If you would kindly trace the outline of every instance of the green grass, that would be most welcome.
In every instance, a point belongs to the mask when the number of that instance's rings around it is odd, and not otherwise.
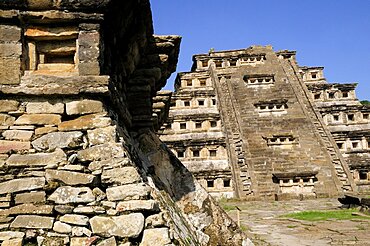
[[[235,206],[232,205],[222,204],[221,205],[224,211],[225,210],[227,212],[231,211],[236,209]]]
[[[313,221],[321,221],[330,219],[345,220],[349,220],[358,218],[365,219],[370,219],[366,217],[352,215],[353,212],[357,212],[357,210],[353,209],[343,209],[341,210],[317,211],[305,211],[283,215],[283,217],[291,218],[300,220]]]

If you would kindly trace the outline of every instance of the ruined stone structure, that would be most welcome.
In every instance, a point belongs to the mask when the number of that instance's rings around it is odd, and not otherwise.
[[[153,132],[166,117],[171,93],[157,91],[165,85],[167,79],[176,67],[180,41],[179,36],[154,36],[149,2],[140,0],[73,0],[1,0],[0,5],[0,204],[0,245],[69,245],[74,246],[103,245],[247,245],[247,239],[237,226],[217,205],[191,174]]]
[[[300,69],[303,79],[312,95],[311,96],[316,106],[320,112],[325,123],[333,136],[342,155],[348,164],[353,176],[357,189],[361,193],[365,193],[370,192],[370,131],[370,107],[360,103],[355,94],[356,83],[339,84],[337,83],[327,83],[323,74],[323,67],[301,67]]]
[[[175,85],[176,91],[172,98],[168,120],[160,130],[161,138],[194,174],[208,191],[215,196],[232,196],[249,199],[273,198],[278,199],[321,197],[334,196],[349,191],[364,191],[369,188],[368,167],[368,154],[369,108],[361,105],[354,95],[354,84],[328,84],[324,78],[321,67],[298,67],[293,50],[274,52],[271,47],[253,46],[247,49],[224,51],[195,55],[191,72],[179,73]]]

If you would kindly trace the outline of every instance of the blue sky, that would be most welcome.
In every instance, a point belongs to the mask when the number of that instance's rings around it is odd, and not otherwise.
[[[297,59],[300,65],[315,66],[325,66],[325,76],[329,82],[358,82],[357,95],[361,100],[370,99],[370,0],[151,0],[155,34],[175,34],[183,36],[177,72],[191,70],[192,54],[207,53],[211,47],[217,50],[222,50],[246,48],[252,45],[272,45],[275,51],[285,49],[297,51]],[[173,75],[164,89],[173,89]]]

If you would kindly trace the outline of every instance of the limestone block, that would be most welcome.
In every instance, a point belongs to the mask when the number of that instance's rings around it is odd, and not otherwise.
[[[21,130],[7,130],[2,133],[2,135],[3,137],[8,140],[16,140],[29,141],[31,138],[33,134],[33,131]]]
[[[45,175],[47,182],[54,181],[60,181],[67,185],[84,185],[91,184],[95,181],[96,177],[94,175],[68,171],[59,170],[47,169]]]
[[[74,225],[81,225],[83,226],[88,225],[89,219],[89,217],[82,215],[68,214],[66,214],[62,216],[58,219],[62,222]]]
[[[156,214],[148,216],[145,221],[145,228],[162,227],[166,225],[166,223],[163,217],[163,213],[158,213],[160,214]]]
[[[12,239],[6,240],[2,242],[1,246],[22,246],[23,239],[19,238],[17,239]]]
[[[44,126],[46,127],[42,127],[35,129],[35,135],[43,135],[48,133],[57,131],[58,129],[57,127],[49,126]]]
[[[50,195],[48,199],[49,201],[53,201],[58,204],[79,203],[87,203],[95,201],[95,197],[93,194],[91,189],[87,187],[81,187],[61,186],[63,187],[58,187],[56,191],[51,195]]]
[[[0,40],[3,42],[16,42],[20,41],[21,37],[21,30],[19,27],[11,25],[0,25]]]
[[[49,133],[37,139],[32,142],[32,146],[37,150],[41,151],[42,150],[53,150],[57,148],[72,148],[80,146],[83,140],[82,139],[83,133],[79,131],[75,131],[73,132],[55,132]]]
[[[59,28],[53,27],[29,27],[31,28],[27,28],[24,34],[25,36],[32,37],[36,37],[40,39],[44,38],[45,39],[56,38],[60,37],[65,38],[73,37],[77,35],[79,30],[75,27],[57,27]],[[34,4],[36,2],[41,2],[32,0],[28,2],[30,2]]]
[[[89,62],[87,63],[79,63],[78,66],[79,75],[87,76],[98,75],[100,74],[100,66],[99,62]]]
[[[9,116],[11,115],[4,114],[0,114],[0,126],[9,126],[13,125],[15,121],[15,117]]]
[[[88,169],[92,171],[94,171],[106,168],[122,167],[127,166],[131,164],[131,162],[129,158],[113,158],[111,159],[99,161],[94,161],[89,164]]]
[[[126,152],[123,147],[122,144],[118,143],[106,143],[108,144],[104,144],[91,147],[77,152],[77,158],[81,161],[93,161],[106,160],[112,158],[120,157],[124,157],[126,156]]]
[[[0,234],[0,241],[9,240],[9,239],[22,238],[26,235],[25,234],[24,232],[12,231],[1,231]]]
[[[143,237],[142,242],[141,240],[140,246],[161,246],[172,243],[171,242],[171,240],[169,236],[169,232],[168,228],[156,228],[152,229],[148,229],[144,230]]]
[[[53,206],[51,205],[41,205],[27,204],[23,204],[21,205],[15,206],[8,209],[1,210],[0,212],[0,216],[14,215],[21,214],[36,214],[40,215],[45,214],[45,215],[52,214],[53,212]]]
[[[68,214],[73,212],[74,206],[66,205],[57,205],[54,207],[55,211],[57,211],[59,213],[64,214]]]
[[[116,140],[116,127],[114,126],[110,126],[103,128],[99,128],[92,130],[88,130],[87,133],[90,146],[102,144],[110,142],[115,142]]]
[[[64,112],[64,104],[62,103],[57,103],[53,104],[49,102],[29,102],[26,106],[26,112],[29,114],[63,114]]]
[[[53,230],[56,232],[61,233],[71,233],[72,231],[72,226],[68,224],[58,221],[56,221],[53,226]]]
[[[67,158],[64,152],[60,149],[56,149],[54,152],[50,153],[45,153],[27,154],[23,155],[17,154],[13,154],[6,160],[6,164],[10,167],[32,167],[39,166],[58,165],[62,163],[67,161]]]
[[[120,212],[129,211],[140,211],[144,210],[149,211],[157,211],[159,210],[159,206],[157,202],[153,200],[130,200],[132,201],[127,201],[119,202],[117,205],[116,210]]]
[[[101,242],[96,245],[98,246],[114,246],[118,245],[116,243],[115,237],[111,237],[107,239],[102,241]]]
[[[144,198],[148,196],[150,192],[150,188],[143,183],[138,183],[140,184],[131,184],[113,187],[107,188],[106,192],[108,200],[110,201],[129,200],[136,200]]]
[[[116,184],[121,185],[125,184],[136,183],[141,181],[141,178],[139,174],[136,169],[136,168],[129,166],[128,167],[116,168],[103,170],[103,172],[101,176],[102,183],[109,184]]]
[[[21,68],[21,63],[20,58],[8,58],[0,57],[0,84],[5,85],[12,85],[19,84],[20,82],[21,72],[20,74]]]
[[[5,113],[12,111],[16,111],[18,110],[19,102],[14,100],[0,100],[0,112],[7,112]]]
[[[89,115],[85,115],[73,120],[61,122],[58,126],[58,130],[61,131],[85,130],[109,126],[111,123],[111,119],[108,117],[104,117],[105,114],[93,114]]]
[[[99,32],[95,31],[89,31],[91,32],[82,31],[84,32],[80,32],[79,39],[79,60],[82,62],[93,62],[98,60],[100,54],[99,45],[100,40],[100,36]]]
[[[100,238],[96,236],[92,236],[94,237],[72,237],[71,239],[70,246],[88,246],[93,245],[93,243],[97,241]]]
[[[17,192],[22,191],[39,189],[44,187],[45,183],[45,178],[41,177],[33,177],[31,178],[26,178],[10,180],[5,182],[1,182],[0,185],[0,194],[3,194]]]
[[[61,124],[61,116],[56,114],[22,114],[14,123],[14,124],[19,125],[58,125],[60,122]]]
[[[110,217],[96,216],[90,219],[90,223],[93,233],[98,234],[105,236],[133,237],[137,237],[142,232],[144,225],[144,218],[143,214],[139,213],[131,213],[133,214]]]
[[[66,113],[69,115],[77,115],[90,114],[103,112],[103,104],[101,101],[93,100],[89,100],[85,99],[85,100],[74,101],[66,103]]]
[[[73,226],[72,229],[72,236],[85,236],[83,235],[90,237],[92,234],[92,232],[88,229],[85,227],[81,227]]]
[[[33,215],[18,215],[12,223],[11,222],[10,228],[26,228],[45,229],[52,229],[53,225],[54,219],[53,217],[49,217]]]
[[[4,140],[0,140],[0,153],[7,153],[13,150],[13,151],[24,150],[29,150],[31,147],[30,142],[12,141]]]
[[[3,59],[3,57],[10,58],[19,58],[21,54],[22,50],[22,46],[21,43],[0,43],[0,48],[1,52],[0,55]]]
[[[73,210],[74,213],[81,214],[100,214],[105,213],[105,209],[103,207],[97,206],[84,206],[82,207],[78,207]]]
[[[46,194],[44,191],[41,191],[37,192],[33,192],[16,194],[15,197],[15,204],[32,203],[41,203],[46,201]]]

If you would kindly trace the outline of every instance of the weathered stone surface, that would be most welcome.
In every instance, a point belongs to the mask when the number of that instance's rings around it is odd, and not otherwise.
[[[87,174],[76,172],[66,171],[60,170],[56,170],[48,169],[50,170],[46,170],[45,177],[48,182],[53,181],[60,181],[67,185],[81,185],[92,184],[96,178],[94,175]]]
[[[54,152],[50,153],[46,153],[26,154],[27,155],[14,154],[9,157],[6,162],[7,165],[11,167],[36,166],[38,166],[57,165],[66,161],[66,156],[64,152],[60,149],[56,149]]]
[[[51,229],[53,226],[54,219],[53,217],[49,217],[32,215],[18,215],[12,223],[11,222],[10,228],[26,228],[45,229]]]
[[[110,126],[103,128],[99,128],[92,130],[88,130],[87,133],[90,146],[102,144],[110,142],[115,142],[116,140],[116,127],[114,126]]]
[[[87,203],[95,201],[95,197],[92,192],[90,188],[86,187],[79,187],[61,186],[63,187],[58,187],[56,191],[50,196],[49,196],[48,200],[53,201],[58,204],[79,203]]]
[[[38,203],[45,202],[46,200],[46,194],[44,191],[41,191],[37,192],[32,192],[26,193],[16,194],[15,199],[15,204],[30,203]]]
[[[16,179],[0,183],[0,194],[3,194],[16,192],[29,190],[33,190],[41,188],[45,185],[45,178],[41,177],[31,177],[33,178],[28,178]]]
[[[56,114],[22,114],[14,123],[14,124],[21,125],[58,125],[61,121],[61,116]]]
[[[8,209],[2,210],[0,212],[0,216],[7,215],[30,214],[46,214],[44,215],[52,214],[53,212],[53,206],[51,205],[41,205],[27,204],[23,204],[21,205],[15,206]]]
[[[72,237],[71,239],[70,246],[90,246],[100,238],[96,236],[92,236],[94,237]]]
[[[13,150],[15,151],[24,150],[28,150],[32,147],[31,146],[30,142],[12,141],[4,140],[0,140],[0,153],[7,153]]]
[[[6,113],[10,111],[16,111],[18,109],[19,103],[18,101],[14,100],[0,100],[0,112],[4,112]]]
[[[104,114],[92,114],[90,115],[85,115],[73,120],[61,122],[58,126],[58,130],[61,131],[67,131],[82,130],[95,129],[93,128],[105,127],[109,126],[111,123],[111,119],[107,117],[103,117],[106,115]]]
[[[63,114],[64,112],[64,104],[62,103],[57,103],[53,104],[49,102],[29,102],[26,107],[26,112],[29,114]]]
[[[49,126],[44,126],[46,127],[42,127],[35,129],[35,135],[43,135],[48,133],[57,131],[58,129],[57,127]]]
[[[127,201],[119,202],[117,205],[116,210],[121,212],[126,211],[140,211],[144,210],[151,211],[157,211],[159,210],[159,206],[157,202],[153,200],[133,200],[131,201]]]
[[[68,214],[66,214],[62,216],[58,219],[62,222],[75,225],[81,225],[83,226],[88,224],[89,218],[89,217],[82,215]]]
[[[108,217],[96,216],[90,219],[90,223],[93,233],[100,235],[107,236],[131,237],[136,237],[142,232],[144,225],[144,216],[140,213],[133,213],[131,214],[112,217]]]
[[[108,200],[110,201],[127,200],[136,200],[147,197],[148,196],[150,192],[150,188],[143,183],[138,183],[140,184],[131,184],[113,187],[107,188],[106,192]]]
[[[97,244],[97,246],[114,246],[118,245],[116,243],[115,237],[110,237],[112,238],[109,238],[105,240],[104,240]]]
[[[141,178],[139,174],[136,169],[136,168],[130,166],[128,167],[116,168],[103,170],[103,172],[101,176],[102,183],[111,183],[120,185],[127,184],[136,183],[141,181]]]
[[[111,168],[128,166],[131,162],[129,158],[113,158],[111,159],[98,161],[94,161],[89,164],[88,169],[92,171],[100,170],[106,168]]]
[[[142,242],[141,240],[140,246],[161,246],[172,243],[171,242],[171,240],[169,236],[169,232],[168,228],[157,228],[153,229],[148,229],[144,230],[143,237]]]
[[[2,133],[2,135],[3,137],[8,140],[16,140],[29,141],[31,138],[33,134],[33,131],[19,130],[7,130]]]
[[[66,103],[66,113],[69,115],[81,115],[86,114],[99,113],[103,111],[103,103],[100,101],[94,100],[90,100],[84,99],[86,100],[74,101]]]
[[[74,213],[81,214],[100,214],[105,213],[105,209],[103,207],[97,206],[81,206],[83,207],[78,207],[73,210]]]
[[[15,117],[9,116],[11,115],[4,114],[0,114],[0,126],[9,126],[13,125],[15,121]]]
[[[83,133],[78,131],[73,131],[75,132],[57,132],[49,133],[37,139],[32,142],[32,146],[37,150],[53,150],[57,148],[71,148],[78,147],[82,143],[82,139]]]
[[[19,84],[20,76],[20,61],[6,60],[0,58],[0,68],[5,67],[9,64],[13,66],[13,69],[8,69],[5,71],[0,69],[0,83],[5,85],[0,87],[0,92],[7,93],[16,94],[39,95],[76,95],[80,93],[92,93],[107,94],[108,92],[109,76],[63,76],[59,77],[54,75],[30,75],[22,76],[21,82],[19,86],[10,85],[13,84]],[[1,65],[3,61],[4,66]]]
[[[1,246],[22,246],[23,239],[19,238],[17,239],[9,239],[2,242]]]
[[[123,147],[122,144],[118,143],[106,143],[108,144],[104,144],[91,147],[77,152],[77,158],[81,161],[96,161],[119,157],[124,157],[126,156],[126,152]]]
[[[25,234],[24,232],[12,231],[1,231],[0,234],[0,239],[1,241],[17,238],[22,238],[26,235]]]
[[[84,236],[84,235],[89,237],[93,234],[92,233],[88,228],[84,227],[73,226],[72,229],[72,236]]]
[[[53,226],[53,230],[56,232],[61,233],[70,233],[72,230],[72,226],[68,224],[58,221],[56,221]]]

